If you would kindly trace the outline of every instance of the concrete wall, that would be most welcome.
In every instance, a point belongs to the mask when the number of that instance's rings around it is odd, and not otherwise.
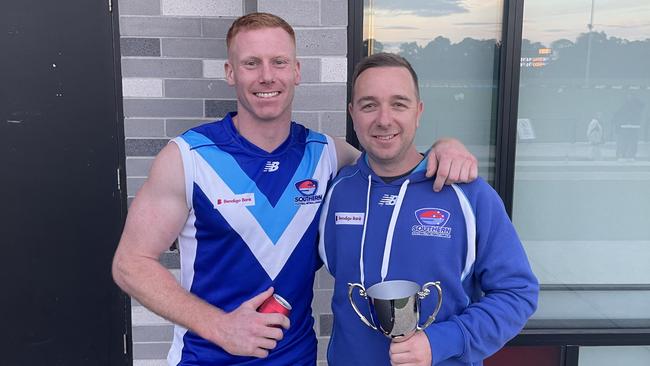
[[[294,119],[313,129],[337,136],[345,136],[345,110],[347,67],[347,1],[338,0],[119,0],[119,4],[127,166],[127,184],[130,201],[146,178],[154,157],[171,138],[200,123],[221,118],[227,111],[236,110],[235,93],[224,81],[223,65],[226,58],[225,35],[234,18],[255,10],[274,13],[286,19],[296,30],[298,56],[302,67],[302,85],[297,88],[294,104]],[[171,325],[135,303],[133,311],[135,365],[162,365],[171,339]],[[316,276],[314,305],[315,329],[319,339],[319,360],[323,360],[331,327],[330,299],[332,290],[332,279],[321,271]],[[179,265],[171,252],[166,261],[171,269]]]

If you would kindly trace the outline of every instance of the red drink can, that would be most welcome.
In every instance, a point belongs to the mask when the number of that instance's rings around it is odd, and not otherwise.
[[[291,309],[291,305],[283,298],[280,295],[274,294],[266,299],[260,306],[256,311],[263,313],[279,313],[284,315],[288,317]]]

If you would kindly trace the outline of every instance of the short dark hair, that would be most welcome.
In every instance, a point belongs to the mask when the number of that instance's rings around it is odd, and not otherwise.
[[[420,100],[419,86],[417,74],[409,62],[402,56],[396,54],[383,52],[381,53],[377,53],[369,56],[360,61],[356,66],[352,78],[352,102],[354,102],[354,88],[357,80],[361,73],[370,68],[385,67],[402,67],[407,69],[411,75],[414,85],[417,99]]]
[[[228,50],[230,48],[233,38],[240,32],[246,30],[253,30],[265,28],[281,28],[289,34],[295,46],[295,33],[292,27],[283,19],[273,14],[260,12],[255,12],[240,17],[236,19],[228,30],[226,40]]]

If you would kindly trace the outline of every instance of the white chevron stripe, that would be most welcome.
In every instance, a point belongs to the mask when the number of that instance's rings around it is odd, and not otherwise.
[[[262,227],[248,209],[235,205],[220,205],[217,209],[229,224],[242,238],[258,261],[272,280],[278,275],[318,212],[319,204],[311,204],[307,205],[301,205],[291,221],[282,234],[275,246]],[[228,186],[201,156],[197,154],[195,160],[197,165],[195,182],[209,198],[234,196],[234,193]],[[331,172],[331,168],[327,154],[322,154],[313,176],[303,178],[312,178],[322,181],[327,181]],[[327,186],[326,184],[319,184],[316,194],[324,196]],[[290,190],[295,182],[291,182],[289,186]],[[296,189],[296,196],[301,195]]]

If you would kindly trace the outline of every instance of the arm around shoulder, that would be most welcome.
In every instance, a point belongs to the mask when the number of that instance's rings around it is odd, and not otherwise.
[[[338,169],[339,170],[346,166],[354,164],[361,155],[360,151],[355,148],[342,138],[336,137],[333,138],[335,145],[337,157]]]

